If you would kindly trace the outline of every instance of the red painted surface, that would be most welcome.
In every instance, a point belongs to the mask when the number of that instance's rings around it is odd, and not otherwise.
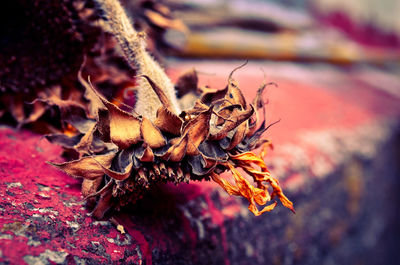
[[[198,256],[199,248],[204,247],[205,241],[210,245],[215,257],[207,257],[217,259],[219,255],[223,256],[221,262],[232,263],[229,257],[233,245],[227,238],[232,237],[226,224],[247,212],[246,205],[236,198],[226,196],[215,183],[207,182],[161,186],[157,192],[151,195],[138,205],[116,216],[116,220],[124,226],[128,234],[121,235],[109,222],[96,222],[80,202],[80,181],[67,176],[45,163],[47,161],[61,161],[61,148],[51,145],[39,136],[26,131],[14,131],[8,128],[0,128],[0,262],[9,262],[13,264],[33,263],[40,260],[73,264],[82,260],[108,263],[113,262],[121,262],[139,264],[154,264],[154,251],[165,252],[175,257],[185,257],[185,262],[200,263],[206,258]],[[277,148],[271,152],[272,156],[267,158],[267,164],[281,155],[279,147],[289,144],[299,145],[312,163],[317,164],[324,155],[328,163],[332,157],[315,147],[299,143],[299,134],[306,132],[317,132],[338,128],[352,130],[367,124],[375,124],[383,120],[396,120],[400,112],[399,99],[373,87],[368,86],[350,78],[343,80],[335,79],[328,83],[277,77],[272,80],[279,84],[278,88],[271,87],[264,95],[270,102],[267,108],[267,120],[272,122],[280,118],[281,122],[274,126],[266,133],[266,137],[271,138]],[[246,97],[250,100],[254,97],[256,89],[262,81],[262,73],[254,66],[239,70],[234,76],[240,83]],[[214,76],[201,77],[201,84],[208,83],[223,89],[229,72],[235,65],[229,67],[216,64],[203,65],[200,68],[207,69],[212,67],[228,73]],[[282,182],[291,191],[299,190],[312,177],[314,168],[310,168],[310,175],[292,171]],[[177,68],[170,74],[175,78],[182,68]],[[260,220],[248,213],[246,218],[253,220]],[[333,167],[340,166],[332,162]]]

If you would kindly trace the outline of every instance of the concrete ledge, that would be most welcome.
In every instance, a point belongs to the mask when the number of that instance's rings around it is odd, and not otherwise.
[[[281,122],[265,134],[272,139],[276,148],[265,158],[273,173],[278,177],[296,208],[295,215],[283,207],[259,217],[254,217],[247,209],[246,201],[226,195],[216,184],[207,182],[162,186],[150,193],[144,200],[114,217],[128,232],[122,235],[111,221],[95,221],[81,203],[80,181],[61,173],[45,163],[45,161],[61,161],[61,149],[48,143],[39,136],[26,131],[16,131],[4,127],[0,129],[0,264],[88,264],[113,263],[136,264],[383,264],[393,264],[400,261],[400,257],[396,247],[400,242],[398,204],[400,200],[398,152],[400,146],[399,99],[393,92],[400,81],[389,74],[384,75],[396,83],[382,90],[366,81],[361,73],[336,68],[285,64],[256,63],[234,74],[250,100],[263,77],[259,67],[269,74],[268,81],[279,83],[279,89],[270,89],[265,96],[271,100],[267,112],[269,122],[282,118]],[[173,63],[170,73],[173,78],[183,67],[197,65],[200,71],[215,72],[216,76],[201,76],[201,82],[222,87],[234,63],[213,63],[190,62],[177,65]],[[376,74],[375,69],[367,69]]]

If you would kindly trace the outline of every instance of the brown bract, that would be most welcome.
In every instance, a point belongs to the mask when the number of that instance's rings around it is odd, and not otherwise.
[[[195,102],[194,107],[179,114],[172,111],[171,105],[160,86],[146,76],[140,76],[146,79],[157,94],[162,105],[158,110],[154,122],[133,112],[127,112],[106,99],[88,83],[83,81],[93,103],[89,116],[97,118],[90,127],[76,139],[77,143],[68,145],[84,156],[76,160],[60,164],[52,164],[71,175],[84,178],[82,192],[95,206],[93,213],[96,218],[101,218],[110,207],[117,208],[140,198],[146,190],[158,183],[169,182],[178,183],[193,180],[213,180],[231,195],[241,196],[249,200],[249,210],[256,215],[272,210],[277,204],[276,198],[286,207],[294,211],[293,205],[284,194],[277,179],[272,177],[262,158],[271,142],[260,137],[268,128],[264,121],[257,127],[258,113],[261,107],[264,111],[262,96],[266,84],[261,85],[253,104],[247,104],[237,82],[230,75],[226,89],[220,90],[206,91],[201,98]],[[224,171],[231,171],[234,182],[224,178],[220,174]],[[262,146],[259,157],[250,151]],[[99,146],[103,148],[101,154],[93,150],[99,150]],[[264,206],[260,211],[257,206]]]

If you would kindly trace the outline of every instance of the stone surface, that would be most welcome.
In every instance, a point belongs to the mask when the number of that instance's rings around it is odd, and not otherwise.
[[[400,81],[396,74],[371,68],[354,68],[340,69],[322,65],[300,65],[262,62],[250,64],[234,74],[247,98],[252,99],[263,77],[261,66],[267,75],[267,81],[277,82],[280,87],[267,89],[266,96],[270,102],[267,108],[268,121],[272,122],[280,118],[281,122],[266,132],[266,137],[271,138],[275,147],[266,158],[267,163],[280,181],[288,196],[295,203],[296,215],[280,205],[275,211],[256,218],[247,209],[247,201],[226,195],[215,183],[205,182],[178,185],[164,185],[151,192],[139,203],[116,215],[115,222],[94,220],[84,206],[80,192],[80,181],[64,174],[51,167],[46,161],[62,161],[60,148],[50,144],[39,136],[26,131],[17,131],[4,127],[0,131],[0,264],[98,264],[102,263],[147,264],[394,264],[400,261],[396,247],[400,242],[398,203],[400,199],[399,193],[400,101]],[[170,74],[174,79],[179,71],[194,66],[200,71],[216,75],[201,75],[201,83],[223,88],[230,70],[240,63],[205,63],[200,62],[173,62]],[[127,233],[121,234],[115,224],[120,223]]]

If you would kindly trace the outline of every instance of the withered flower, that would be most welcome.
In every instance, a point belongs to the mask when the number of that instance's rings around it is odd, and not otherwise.
[[[283,193],[278,181],[272,177],[262,158],[250,152],[256,148],[269,146],[270,142],[260,137],[267,128],[264,121],[257,127],[258,112],[263,109],[262,96],[265,84],[261,86],[252,104],[247,104],[235,80],[230,76],[226,89],[205,93],[195,104],[193,108],[178,114],[171,109],[171,104],[161,88],[146,76],[141,76],[148,81],[162,103],[157,112],[156,118],[152,120],[132,112],[127,112],[106,99],[90,85],[81,79],[92,96],[93,112],[86,113],[87,123],[87,130],[83,132],[80,119],[70,119],[70,124],[77,127],[78,133],[72,142],[69,136],[49,136],[49,140],[60,143],[80,153],[79,159],[60,164],[52,164],[70,175],[83,178],[82,192],[84,196],[96,205],[92,214],[100,219],[109,208],[117,208],[140,199],[145,191],[156,184],[168,182],[179,183],[194,180],[213,180],[230,194],[245,197],[249,202],[249,210],[256,215],[271,210],[277,205],[276,201],[259,210],[256,205],[264,206],[276,197],[281,201],[284,206],[294,211],[293,205]],[[220,174],[225,171],[231,171],[234,181],[223,178]],[[77,106],[70,104],[71,110]],[[94,117],[93,121],[87,117]]]
[[[94,206],[93,215],[97,218],[102,218],[105,212],[111,208],[118,209],[122,206],[140,199],[147,190],[159,183],[168,182],[179,183],[194,180],[213,180],[230,194],[245,197],[249,202],[249,210],[257,216],[276,207],[277,202],[264,206],[276,197],[281,201],[284,206],[294,211],[293,205],[284,195],[277,180],[271,176],[262,158],[266,147],[271,143],[260,136],[269,128],[265,124],[265,120],[258,126],[258,113],[263,107],[262,94],[266,84],[261,86],[252,104],[247,103],[236,81],[230,75],[225,90],[206,90],[191,108],[181,112],[173,84],[163,70],[145,50],[142,34],[135,31],[119,2],[114,0],[96,0],[106,17],[109,26],[118,41],[128,63],[133,68],[137,67],[137,100],[134,110],[126,111],[119,106],[109,101],[80,76],[80,81],[86,89],[86,98],[89,102],[89,106],[77,111],[78,106],[64,101],[59,102],[64,121],[74,128],[72,135],[49,135],[48,139],[76,152],[79,158],[65,163],[52,164],[72,176],[83,178],[82,193]],[[191,78],[195,86],[187,80],[177,84],[184,87],[181,91],[191,90],[197,86],[197,77],[194,72],[184,78]],[[233,181],[226,179],[220,175],[225,171],[232,171]],[[262,151],[259,157],[250,151],[260,147]],[[191,84],[192,88],[187,88],[185,84]],[[259,211],[258,205],[265,207]]]

